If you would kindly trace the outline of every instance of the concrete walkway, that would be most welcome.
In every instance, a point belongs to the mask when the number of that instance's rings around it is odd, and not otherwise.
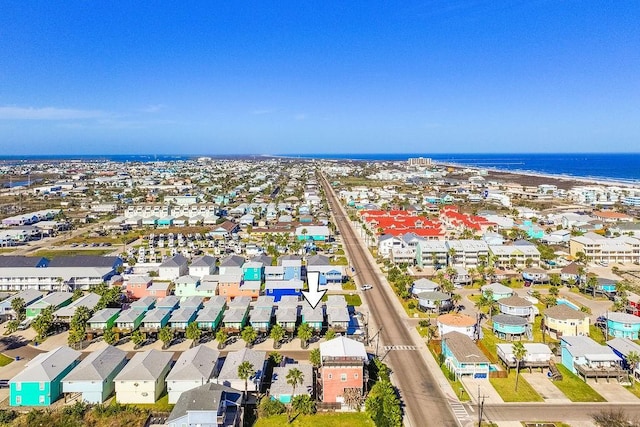
[[[504,403],[502,398],[491,384],[488,379],[476,379],[466,376],[464,376],[459,379],[466,389],[472,402],[477,405],[478,401],[478,396],[483,397],[486,404],[491,404]]]
[[[534,388],[546,402],[555,403],[569,403],[571,402],[562,391],[555,386],[551,380],[547,377],[546,373],[538,373],[540,372],[529,373],[521,371],[520,375]]]

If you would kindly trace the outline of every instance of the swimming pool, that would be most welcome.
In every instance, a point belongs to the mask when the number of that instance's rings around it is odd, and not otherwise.
[[[580,309],[581,308],[565,299],[560,298],[560,299],[555,300],[557,301],[557,304],[563,304],[568,306],[574,309],[579,311]]]

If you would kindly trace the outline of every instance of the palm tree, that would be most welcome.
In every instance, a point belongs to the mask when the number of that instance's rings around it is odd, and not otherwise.
[[[298,328],[297,335],[299,339],[300,337],[301,342],[301,346],[304,348],[308,345],[308,341],[310,340],[313,335],[313,330],[309,325],[308,323],[302,323]]]
[[[279,348],[281,343],[281,341],[284,337],[286,332],[284,328],[279,324],[275,324],[272,328],[270,334],[270,338],[274,339],[273,340],[273,348]]]
[[[634,351],[632,351],[626,356],[626,361],[628,365],[630,373],[633,374],[634,371],[637,367],[640,362],[640,354]]]
[[[587,286],[591,288],[592,290],[592,295],[595,299],[596,290],[598,286],[598,281],[596,276],[590,275],[587,281]]]
[[[515,390],[517,393],[519,374],[519,370],[521,361],[526,357],[527,351],[522,342],[518,341],[513,344],[512,349],[515,358],[517,363],[516,370],[516,375]]]
[[[312,349],[309,355],[309,360],[313,366],[314,368],[318,369],[321,365],[321,354],[319,348],[316,348]]]
[[[247,399],[248,383],[248,379],[255,374],[255,369],[253,365],[248,361],[244,361],[238,366],[237,371],[238,377],[244,381],[244,401],[246,406]]]
[[[245,341],[247,346],[249,347],[253,345],[257,338],[257,332],[253,327],[249,325],[250,326],[245,326],[241,333],[241,338]]]
[[[216,341],[218,341],[218,348],[224,348],[225,345],[228,338],[228,334],[227,333],[224,329],[219,329],[221,330],[218,330],[215,336]]]
[[[289,370],[286,376],[287,383],[292,386],[292,400],[295,396],[295,391],[297,386],[303,383],[304,379],[304,375],[298,368],[293,368]],[[291,423],[290,413],[287,420]]]
[[[462,298],[460,294],[454,293],[451,296],[451,300],[454,307],[455,307],[458,305]]]
[[[557,286],[551,286],[549,289],[549,294],[554,297],[557,298],[559,295],[559,290]]]

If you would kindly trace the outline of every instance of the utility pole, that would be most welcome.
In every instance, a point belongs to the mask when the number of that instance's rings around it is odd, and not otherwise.
[[[478,385],[478,417],[479,415],[478,423],[478,427],[482,427],[484,402],[487,396],[485,396],[480,394],[480,385]]]

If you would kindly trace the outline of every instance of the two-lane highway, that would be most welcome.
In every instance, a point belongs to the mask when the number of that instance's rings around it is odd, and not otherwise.
[[[393,300],[390,290],[384,288],[390,285],[379,277],[376,267],[372,263],[366,248],[361,245],[336,196],[325,177],[321,174],[321,182],[352,265],[357,271],[359,282],[372,284],[373,288],[364,294],[375,324],[383,328],[380,334],[381,346],[415,346],[412,336],[405,325],[401,316],[396,310],[398,302]],[[408,350],[398,351],[392,350],[386,355],[385,362],[389,364],[393,372],[394,381],[399,389],[405,412],[405,424],[412,427],[433,426],[458,426],[448,401],[429,370],[421,354],[417,351]]]

